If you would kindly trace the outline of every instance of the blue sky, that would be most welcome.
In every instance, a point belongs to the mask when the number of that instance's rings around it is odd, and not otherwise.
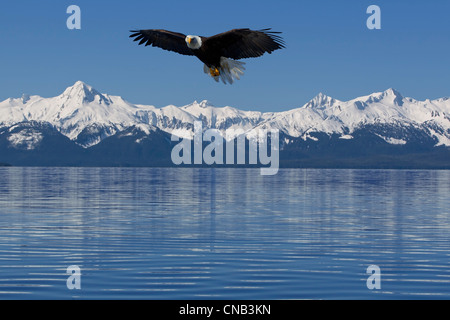
[[[217,106],[229,105],[248,110],[281,111],[301,106],[320,92],[344,100],[393,87],[406,96],[421,99],[450,96],[450,1],[442,0],[421,1],[411,0],[368,1],[362,0],[268,1],[264,0],[194,1],[153,1],[131,0],[126,1],[80,0],[63,1],[59,0],[2,1],[0,8],[0,101],[10,97],[20,97],[22,93],[37,94],[47,97],[55,96],[79,79],[106,93],[122,96],[131,103],[150,104],[160,107],[170,104],[181,106],[196,100],[207,99]],[[202,63],[194,58],[179,55],[156,48],[138,46],[128,38],[130,29],[162,28],[179,32],[207,36],[240,27],[259,29],[270,27],[282,33],[288,48],[257,59],[248,59],[246,75],[233,85],[218,84],[204,74]],[[381,7],[382,30],[369,30],[366,26],[368,15],[365,10],[371,3]],[[72,4],[80,5],[82,30],[67,30],[67,7]]]

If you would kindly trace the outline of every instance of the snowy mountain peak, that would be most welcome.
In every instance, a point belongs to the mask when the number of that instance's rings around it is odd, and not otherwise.
[[[393,103],[399,106],[402,106],[404,97],[396,90],[392,88],[390,88],[384,92],[385,99],[389,97],[389,102]]]
[[[83,91],[86,92],[98,92],[91,86],[81,81],[78,81],[74,83],[74,85],[68,87],[64,92],[64,94],[69,95],[72,93],[75,93]]]
[[[368,104],[373,103],[383,102],[387,104],[393,104],[398,106],[402,106],[404,97],[396,90],[392,88],[390,88],[382,92],[380,92],[374,93],[368,96],[356,99]]]
[[[384,94],[387,96],[395,96],[400,98],[404,98],[403,97],[400,92],[399,93],[396,89],[392,88],[390,88],[386,90],[385,89]]]
[[[320,93],[305,105],[304,108],[322,108],[320,109],[331,107],[337,100],[324,94],[321,91]]]
[[[69,87],[63,92],[62,96],[66,97],[71,100],[74,100],[82,104],[85,104],[96,101],[99,103],[103,102],[108,105],[111,103],[109,97],[106,97],[91,86],[81,81],[77,81],[73,86]]]
[[[217,108],[211,103],[207,100],[200,101],[202,102],[195,101],[192,103],[187,105],[180,108],[181,109],[192,114],[194,114],[197,116],[206,112],[209,113],[214,112]]]
[[[214,107],[214,105],[207,100],[202,100],[201,102],[195,101],[189,106],[195,106],[199,107],[203,109],[205,109],[209,107]]]

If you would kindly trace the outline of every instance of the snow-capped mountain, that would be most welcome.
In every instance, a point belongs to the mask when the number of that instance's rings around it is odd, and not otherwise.
[[[120,97],[100,93],[79,80],[73,86],[66,89],[61,95],[50,98],[43,98],[39,96],[27,96],[17,99],[9,99],[0,103],[0,126],[12,125],[17,123],[30,121],[45,122],[52,125],[65,136],[85,147],[95,145],[105,138],[138,123],[143,123],[147,121],[147,114],[151,112],[151,108],[137,107],[125,101]],[[91,136],[91,138],[77,141],[80,137]]]
[[[10,98],[0,103],[0,146],[2,141],[7,148],[30,151],[45,143],[45,137],[60,134],[59,144],[71,143],[81,150],[91,149],[111,137],[119,138],[127,137],[127,143],[143,143],[145,136],[157,135],[162,140],[170,140],[170,135],[174,134],[180,137],[193,137],[194,121],[202,121],[204,130],[211,128],[218,129],[225,137],[226,129],[240,129],[248,133],[253,129],[278,129],[282,136],[282,149],[291,150],[300,150],[307,145],[310,150],[316,147],[312,144],[350,142],[364,146],[359,139],[372,139],[378,143],[395,146],[407,146],[419,143],[435,147],[450,147],[450,98],[420,101],[405,97],[395,90],[391,89],[346,101],[340,101],[321,93],[301,107],[287,111],[262,113],[253,111],[243,111],[229,106],[217,108],[207,101],[196,102],[180,107],[169,105],[162,108],[146,105],[132,104],[121,97],[101,93],[85,83],[78,81],[58,96],[49,98],[25,95],[19,98]],[[130,136],[136,136],[135,140],[129,140]]]
[[[79,81],[67,89],[61,95],[51,98],[43,98],[39,96],[24,96],[16,99],[10,98],[0,103],[0,127],[10,126],[18,123],[30,121],[45,122],[51,124],[64,135],[81,146],[88,148],[99,143],[106,138],[135,125],[159,128],[165,132],[172,133],[182,137],[192,137],[194,121],[203,121],[204,128],[216,128],[224,132],[229,128],[238,127],[249,131],[261,121],[261,112],[245,112],[230,107],[216,108],[206,101],[196,102],[180,108],[170,105],[159,109],[152,106],[131,104],[120,97],[101,93],[85,83]]]
[[[414,127],[425,132],[436,141],[436,145],[450,146],[450,98],[445,98],[434,100],[419,101],[404,97],[394,89],[389,89],[385,91],[358,98],[345,102],[334,99],[321,93],[302,107],[285,112],[275,113],[272,118],[258,125],[267,129],[272,128],[277,129],[293,137],[300,137],[305,140],[314,138],[310,135],[314,133],[339,134],[344,139],[352,139],[352,133],[356,130],[369,125],[379,125],[397,127]],[[398,136],[398,133],[379,132],[381,136],[390,144],[407,143],[408,136]],[[383,134],[392,134],[392,136],[384,136]]]

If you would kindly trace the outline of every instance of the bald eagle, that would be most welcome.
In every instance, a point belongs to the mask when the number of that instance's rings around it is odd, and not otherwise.
[[[224,84],[228,83],[232,84],[235,80],[239,80],[245,69],[245,63],[237,60],[247,58],[259,57],[266,53],[270,54],[274,51],[286,47],[283,40],[278,34],[281,32],[274,32],[269,29],[265,29],[256,31],[247,29],[236,29],[209,37],[190,35],[163,30],[132,30],[129,38],[134,38],[134,41],[139,41],[139,45],[154,46],[184,55],[195,56],[204,63],[204,72],[210,75],[217,83],[220,78]]]

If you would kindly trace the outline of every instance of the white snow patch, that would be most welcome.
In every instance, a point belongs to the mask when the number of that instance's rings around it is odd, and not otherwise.
[[[450,146],[450,139],[448,136],[441,134],[437,133],[435,130],[431,129],[429,129],[430,133],[435,137],[438,139],[438,143],[434,146]]]
[[[315,137],[311,136],[307,133],[306,133],[301,137],[305,142],[308,139],[315,141],[319,141],[319,139]]]
[[[8,138],[8,140],[14,148],[25,148],[28,150],[34,150],[39,144],[43,139],[43,138],[42,134],[31,129],[26,129],[17,133],[11,134]]]
[[[408,142],[402,139],[398,139],[390,137],[385,137],[377,134],[377,136],[378,136],[384,140],[388,143],[394,145],[404,145]]]

